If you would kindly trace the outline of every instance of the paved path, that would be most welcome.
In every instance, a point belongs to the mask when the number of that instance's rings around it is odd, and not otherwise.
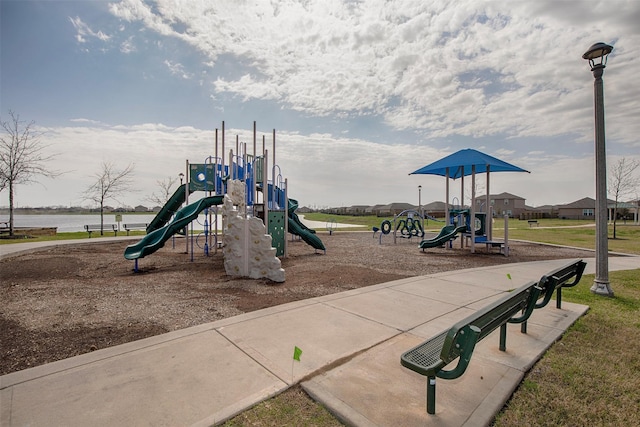
[[[526,335],[520,334],[516,324],[508,333],[506,353],[497,351],[498,336],[490,336],[478,345],[467,373],[457,380],[439,382],[436,415],[426,415],[426,379],[400,366],[401,353],[497,298],[508,290],[525,283],[566,262],[554,260],[448,272],[400,280],[336,294],[282,305],[101,350],[17,372],[0,377],[0,426],[172,426],[181,425],[204,426],[221,422],[299,382],[312,396],[325,404],[345,422],[356,426],[423,425],[487,425],[520,382],[524,374],[544,352],[588,307],[564,302],[561,311],[554,304],[533,313]],[[612,257],[609,261],[610,270],[634,269],[640,265],[640,257]],[[300,362],[292,360],[295,345],[303,351]],[[594,259],[588,259],[587,272],[594,272]]]

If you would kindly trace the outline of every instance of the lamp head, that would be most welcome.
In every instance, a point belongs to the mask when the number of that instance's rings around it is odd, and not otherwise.
[[[588,60],[592,70],[597,67],[600,67],[604,68],[606,65],[608,56],[613,49],[613,47],[604,43],[600,42],[592,45],[583,55],[582,58]]]

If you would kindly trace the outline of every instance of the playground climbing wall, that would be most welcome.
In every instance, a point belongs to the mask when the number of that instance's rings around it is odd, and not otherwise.
[[[276,248],[272,247],[272,237],[267,233],[264,223],[259,218],[246,216],[245,195],[245,184],[239,180],[233,180],[228,183],[227,193],[224,198],[222,213],[224,220],[224,246],[223,250],[225,271],[228,275],[248,277],[255,279],[266,278],[276,282],[285,282],[285,271],[281,267],[280,259],[276,257]]]

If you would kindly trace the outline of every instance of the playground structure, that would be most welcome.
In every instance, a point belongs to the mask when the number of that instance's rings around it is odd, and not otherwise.
[[[410,239],[414,237],[424,237],[423,218],[417,210],[405,210],[394,216],[393,220],[383,220],[379,229],[374,228],[374,235],[380,230],[379,243],[382,244],[382,237],[385,235],[392,234],[394,245],[398,237],[403,238]]]
[[[465,244],[485,244],[487,249],[498,247],[504,255],[508,257],[508,217],[505,217],[505,238],[502,242],[489,239],[488,231],[491,227],[492,209],[490,205],[489,212],[474,212],[470,209],[459,205],[454,197],[451,204],[447,206],[447,219],[443,220],[427,215],[422,215],[416,210],[405,210],[398,214],[391,220],[382,221],[381,226],[373,228],[375,238],[376,233],[380,230],[379,243],[381,245],[383,236],[392,234],[394,244],[398,243],[396,238],[403,238],[410,239],[414,237],[424,237],[425,233],[422,223],[429,219],[440,222],[445,222],[445,226],[441,228],[437,235],[429,239],[424,239],[419,242],[418,247],[423,250],[429,248],[445,247],[452,248],[453,242],[460,236],[461,247],[464,248]],[[473,225],[471,219],[472,215],[474,216]]]
[[[314,231],[305,226],[295,213],[299,203],[287,195],[287,179],[283,179],[280,169],[276,162],[276,135],[273,129],[272,165],[269,169],[269,153],[265,146],[265,138],[263,134],[261,154],[257,155],[256,121],[253,125],[253,153],[249,154],[246,143],[241,143],[236,135],[235,150],[229,150],[228,160],[219,155],[219,145],[225,153],[225,125],[223,121],[220,141],[218,129],[215,130],[215,154],[206,158],[203,163],[186,163],[186,183],[180,185],[147,227],[147,235],[138,242],[127,247],[124,254],[125,258],[136,262],[134,270],[138,272],[138,260],[162,248],[166,242],[177,234],[185,235],[186,252],[191,254],[192,262],[196,243],[203,251],[206,256],[222,247],[225,260],[225,269],[228,275],[240,275],[254,278],[265,277],[275,281],[284,281],[284,272],[280,267],[279,257],[287,257],[287,232],[297,235],[316,250],[326,251],[325,247]],[[205,215],[204,231],[195,237],[193,223],[202,211]],[[189,204],[189,196],[197,191],[205,192],[205,197]],[[259,261],[257,268],[250,259]]]
[[[497,246],[504,250],[504,254],[508,256],[508,217],[505,216],[505,238],[503,242],[492,240],[492,222],[486,220],[493,218],[490,200],[490,172],[524,172],[529,173],[529,171],[473,149],[463,149],[414,171],[410,175],[417,174],[438,175],[446,178],[446,191],[445,218],[450,219],[449,210],[449,179],[461,179],[461,199],[464,200],[464,176],[471,176],[471,202],[468,216],[476,221],[477,216],[475,211],[476,193],[476,173],[486,173],[485,223],[484,234],[476,237],[476,227],[468,226],[468,234],[465,232],[465,239],[461,239],[461,244],[463,248],[466,239],[470,239],[470,251],[475,252],[475,243],[484,243],[487,248]]]
[[[448,210],[449,217],[447,223],[434,238],[422,240],[419,244],[420,249],[439,247],[452,247],[453,242],[459,235],[462,236],[461,243],[461,249],[472,239],[472,243],[479,244],[485,244],[487,249],[498,247],[505,256],[508,256],[508,216],[505,215],[505,236],[503,241],[495,241],[489,238],[487,231],[491,226],[491,207],[489,207],[489,212],[473,212],[474,220],[472,225],[471,217],[472,213],[471,209],[453,205],[455,207]]]

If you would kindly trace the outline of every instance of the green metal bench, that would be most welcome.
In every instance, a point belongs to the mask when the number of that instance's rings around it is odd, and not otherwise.
[[[88,225],[84,225],[85,231],[89,232],[89,238],[91,238],[91,235],[93,231],[99,232],[112,231],[114,232],[114,236],[117,236],[117,225],[115,224],[102,224],[104,225],[96,224],[92,224]]]
[[[582,260],[575,260],[561,267],[551,271],[542,276],[538,284],[541,289],[540,297],[535,306],[536,309],[545,307],[550,301],[555,290],[556,293],[556,308],[561,309],[562,296],[561,292],[563,288],[572,287],[578,284],[584,272],[587,263]],[[521,331],[526,334],[527,322],[521,323]]]
[[[537,303],[535,308],[543,308],[548,304],[554,292],[556,292],[556,307],[560,310],[562,297],[561,292],[562,288],[571,287],[577,285],[581,278],[587,264],[582,260],[576,260],[564,266],[543,275],[539,282],[539,286],[542,290],[541,295],[542,301]],[[569,282],[572,278],[573,280]]]
[[[499,347],[501,351],[506,351],[506,330],[507,323],[523,323],[529,318],[539,298],[541,290],[534,281],[523,286],[503,296],[503,297],[457,323],[451,328],[415,347],[401,355],[401,365],[427,377],[427,411],[430,415],[435,413],[435,391],[436,377],[444,379],[454,379],[463,375],[467,368],[476,344],[500,326],[500,340]],[[445,366],[458,358],[458,364],[452,370],[444,370]]]
[[[126,231],[128,237],[130,235],[130,231],[135,230],[142,230],[142,229],[146,230],[149,224],[145,223],[128,223],[123,225],[123,226]]]

